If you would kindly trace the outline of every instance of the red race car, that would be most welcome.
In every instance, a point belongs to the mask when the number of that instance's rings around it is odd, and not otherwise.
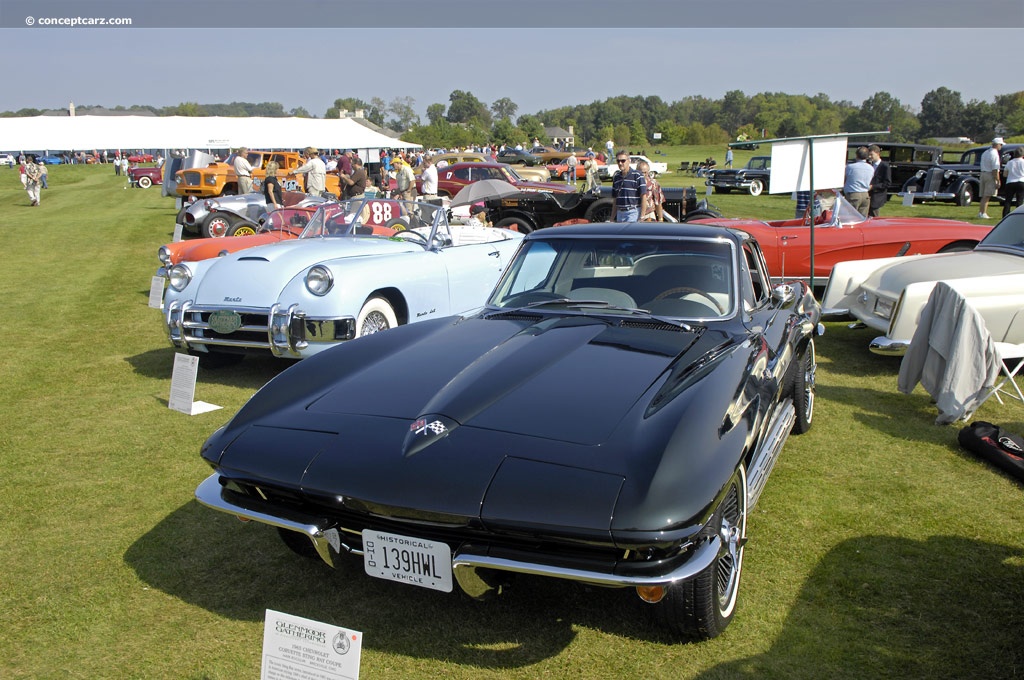
[[[843,261],[970,250],[987,234],[991,227],[953,220],[909,217],[864,217],[835,190],[818,192],[817,210],[808,209],[802,218],[776,221],[719,218],[699,219],[692,222],[739,229],[753,235],[762,247],[773,280],[808,279],[811,273],[811,226],[813,214],[814,232],[814,276],[824,286],[834,265]]]

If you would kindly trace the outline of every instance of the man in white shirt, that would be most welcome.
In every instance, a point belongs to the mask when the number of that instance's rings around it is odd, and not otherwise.
[[[438,198],[437,192],[438,188],[438,176],[437,169],[433,163],[432,157],[428,155],[424,155],[422,161],[423,168],[421,172],[421,188],[424,199],[429,200],[433,200]]]
[[[980,200],[978,218],[983,219],[989,219],[987,212],[987,207],[991,197],[997,195],[1000,184],[1000,152],[1004,141],[1002,137],[997,137],[992,140],[991,147],[983,153],[980,162],[980,185],[979,194]]]
[[[238,149],[232,165],[237,177],[238,189],[238,194],[243,195],[251,192],[253,187],[252,174],[253,169],[247,158],[248,148],[243,146]]]
[[[306,193],[313,196],[320,196],[326,192],[326,167],[323,161],[319,157],[319,151],[314,147],[307,147],[303,153],[306,160],[305,164],[288,173],[288,176],[293,176],[299,174],[306,174]]]

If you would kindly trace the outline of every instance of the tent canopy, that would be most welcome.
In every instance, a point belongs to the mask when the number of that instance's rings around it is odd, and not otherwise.
[[[228,117],[75,116],[0,117],[0,150],[9,151],[32,150],[66,151],[100,149],[169,149],[180,148],[221,149],[234,148],[244,145],[254,149],[288,149],[312,146],[325,149],[338,148],[367,149],[421,147],[374,131],[349,118],[315,119],[306,118]]]

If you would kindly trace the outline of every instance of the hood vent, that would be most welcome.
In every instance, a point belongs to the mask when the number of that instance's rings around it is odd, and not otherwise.
[[[641,320],[625,319],[618,326],[625,328],[633,328],[662,331],[693,332],[692,328],[683,326],[679,326],[661,321],[647,319]]]
[[[266,257],[254,256],[244,256],[238,258],[238,261],[255,261],[270,262]]]
[[[543,318],[543,315],[527,312],[520,310],[515,310],[507,312],[501,312],[489,315],[486,317],[487,319],[506,320],[519,321],[536,322]]]

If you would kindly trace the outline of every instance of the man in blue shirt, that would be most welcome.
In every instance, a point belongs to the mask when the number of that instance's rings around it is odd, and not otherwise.
[[[641,214],[647,214],[647,186],[646,181],[642,173],[630,167],[630,158],[624,151],[615,155],[618,168],[613,177],[613,183],[612,194],[614,199],[611,219],[615,222],[638,222]]]
[[[870,197],[868,192],[874,175],[874,169],[867,161],[869,153],[868,148],[863,146],[856,149],[856,160],[846,166],[843,193],[848,202],[862,214],[867,217],[870,206]]]

